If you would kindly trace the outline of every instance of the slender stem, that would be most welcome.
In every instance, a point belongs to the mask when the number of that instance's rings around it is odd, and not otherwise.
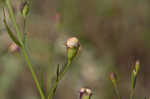
[[[131,78],[132,82],[132,83],[130,95],[130,99],[134,99],[134,92],[136,84],[136,75],[135,77],[134,73],[132,73],[132,78],[131,76],[132,80]]]
[[[130,99],[134,99],[134,92],[136,85],[137,73],[134,69],[131,76],[131,81],[132,83],[131,88]]]
[[[24,55],[29,68],[32,74],[34,80],[39,91],[41,96],[41,99],[45,99],[45,98],[44,94],[42,90],[39,82],[37,76],[31,63],[31,60],[30,60],[26,50],[23,46],[22,50]]]
[[[53,99],[54,96],[59,83],[58,79],[55,84],[48,97],[48,99]]]
[[[116,85],[118,84],[114,84],[114,88],[117,96],[119,98],[117,99],[121,99],[121,98],[118,86]]]
[[[118,88],[114,89],[116,90],[116,93],[119,99],[121,99],[121,98]]]
[[[60,81],[64,76],[65,74],[68,70],[72,62],[73,61],[69,60],[68,61],[63,72],[60,74],[59,79]]]
[[[21,46],[25,59],[27,62],[29,69],[32,74],[34,80],[40,94],[41,98],[41,99],[45,99],[45,96],[41,88],[38,78],[36,74],[36,72],[35,72],[30,59],[28,53],[27,55],[27,51],[24,44],[22,40],[22,36],[20,30],[19,32],[19,27],[16,21],[16,19],[12,8],[10,0],[5,1],[7,2],[7,4],[10,14],[10,16],[14,26],[17,33],[17,35],[18,39],[21,44]]]
[[[134,89],[131,89],[130,99],[134,99]]]
[[[21,44],[22,45],[23,45],[21,32],[19,30],[18,24],[17,24],[15,16],[13,10],[13,8],[12,8],[10,0],[6,0],[7,6],[10,13],[10,17],[14,25],[18,38],[18,39]]]
[[[23,36],[23,42],[25,46],[27,34],[26,29],[26,18],[24,18],[23,21],[24,21],[23,24],[23,32],[24,36],[23,34],[24,38]]]
[[[54,96],[59,83],[61,81],[65,74],[68,70],[70,66],[72,61],[68,60],[68,61],[63,71],[62,73],[61,71],[61,73],[58,78],[58,79],[55,84],[53,88],[50,92],[48,98],[49,99],[53,99]]]
[[[46,94],[45,85],[45,74],[44,76],[45,72],[42,68],[40,72],[41,73],[40,76],[41,76],[40,79],[41,77],[40,81],[40,85],[42,90],[44,94]]]

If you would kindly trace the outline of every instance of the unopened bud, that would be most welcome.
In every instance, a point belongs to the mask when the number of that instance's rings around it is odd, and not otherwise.
[[[141,61],[137,60],[135,65],[135,69],[137,73],[139,72],[140,68],[140,62]]]
[[[135,68],[132,72],[132,77],[131,75],[132,83],[132,89],[134,89],[136,85],[136,81],[140,68],[140,61],[138,59],[135,64]]]
[[[117,75],[113,72],[111,72],[110,75],[110,79],[112,80],[116,80],[117,79]]]
[[[57,24],[60,20],[60,14],[58,13],[56,13],[56,17],[55,17]]]
[[[68,39],[66,44],[67,46],[67,48],[75,48],[80,46],[78,38],[74,37],[72,37]]]
[[[14,43],[11,43],[8,49],[10,52],[18,52],[20,49],[20,47]]]
[[[113,86],[115,90],[115,92],[118,97],[118,99],[122,99],[121,98],[118,86],[117,75],[113,72],[111,72],[110,75],[110,79],[112,82]]]
[[[67,54],[68,60],[72,61],[77,54],[79,50],[80,46],[80,44],[78,38],[74,37],[72,37],[68,39],[66,43],[67,50]]]
[[[91,89],[85,88],[81,88],[80,91],[80,99],[90,99],[92,95],[92,93]]]
[[[24,18],[28,15],[30,9],[29,5],[30,4],[26,1],[22,3],[20,9],[21,9],[21,13]]]

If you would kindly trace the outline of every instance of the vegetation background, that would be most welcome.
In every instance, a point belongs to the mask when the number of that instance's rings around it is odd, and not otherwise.
[[[70,69],[70,70],[62,81],[56,93],[55,99],[78,99],[80,87],[88,87],[92,89],[94,94],[92,99],[116,99],[111,81],[109,79],[109,72],[117,72],[119,81],[119,86],[123,99],[128,99],[129,97],[131,82],[130,78],[131,72],[134,67],[135,60],[139,59],[141,62],[141,68],[139,76],[137,80],[137,85],[135,93],[136,95],[135,99],[140,99],[150,95],[150,77],[149,79],[150,71],[150,33],[150,0],[32,0],[31,9],[30,13],[27,19],[27,32],[28,30],[27,42],[34,67],[38,75],[44,74],[45,85],[50,87],[50,83],[56,71],[57,64],[63,64],[65,60],[66,54],[65,42],[68,37],[75,36],[79,38],[82,45],[82,49]],[[40,99],[38,92],[23,56],[19,53],[12,53],[8,50],[9,46],[12,42],[8,35],[3,23],[3,13],[2,9],[5,5],[4,0],[0,0],[0,99]],[[23,21],[20,12],[20,3],[24,0],[12,0],[12,2],[18,23],[22,29]],[[9,19],[9,14],[7,14],[9,26],[13,26]]]

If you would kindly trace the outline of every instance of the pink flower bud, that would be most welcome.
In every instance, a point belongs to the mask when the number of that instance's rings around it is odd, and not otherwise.
[[[78,38],[74,37],[72,37],[68,39],[66,45],[68,48],[72,48],[79,47],[80,46]]]
[[[80,99],[90,99],[92,95],[92,93],[91,89],[85,88],[81,88],[80,91]]]
[[[20,49],[20,47],[14,43],[11,43],[8,49],[10,52],[18,52]]]
[[[68,39],[66,43],[67,51],[67,55],[68,61],[72,61],[77,54],[79,50],[80,46],[80,44],[78,38],[74,37],[72,37]]]
[[[117,75],[113,72],[111,72],[110,75],[110,79],[112,80],[116,80],[117,79]]]

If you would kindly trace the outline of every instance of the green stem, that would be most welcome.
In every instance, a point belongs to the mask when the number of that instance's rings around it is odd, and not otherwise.
[[[130,99],[134,99],[134,89],[132,88],[131,90]]]
[[[24,44],[22,40],[22,36],[20,30],[19,32],[19,27],[16,21],[15,14],[14,16],[13,8],[12,8],[10,0],[7,0],[6,2],[8,7],[9,13],[10,11],[10,16],[16,31],[18,39],[21,44],[21,46],[23,53],[25,57],[25,59],[27,62],[29,69],[32,74],[34,80],[40,94],[41,98],[41,99],[45,99],[45,96],[41,88],[40,84],[38,80],[38,78],[35,71],[34,70],[33,65],[32,67],[31,61],[28,54],[27,55],[27,51]]]
[[[63,72],[60,74],[59,79],[60,81],[64,76],[65,74],[68,70],[72,62],[73,61],[69,60],[68,61]]]
[[[23,21],[24,21],[23,24],[23,32],[24,36],[23,34],[24,38],[23,36],[23,42],[25,46],[27,33],[26,30],[26,18],[24,18]]]
[[[19,30],[18,24],[17,24],[15,16],[13,10],[13,8],[12,8],[10,0],[6,0],[7,6],[10,13],[10,17],[14,25],[18,38],[18,39],[21,44],[22,45],[23,45],[21,32]]]
[[[57,81],[56,82],[54,86],[50,92],[48,96],[48,99],[53,99],[54,96],[59,83],[61,81],[65,74],[68,70],[70,66],[72,61],[68,60],[68,61],[64,69],[59,76]]]
[[[34,80],[38,89],[41,96],[41,99],[45,99],[45,98],[44,94],[42,90],[39,82],[37,76],[31,63],[31,60],[30,60],[26,50],[24,46],[23,49],[22,47],[23,53],[24,55],[29,68],[32,74]]]
[[[136,85],[137,73],[134,69],[131,76],[131,81],[132,83],[131,88],[130,99],[133,99],[134,97],[134,92]]]
[[[118,99],[121,99],[121,97],[117,83],[117,81],[116,80],[112,80],[115,91],[116,95],[117,95]]]

